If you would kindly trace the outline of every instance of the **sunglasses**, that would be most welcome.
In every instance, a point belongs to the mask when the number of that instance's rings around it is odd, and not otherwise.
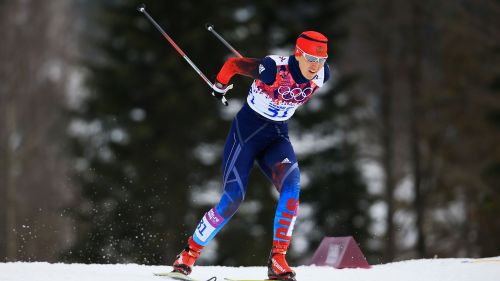
[[[320,64],[324,64],[326,61],[328,57],[320,57],[311,55],[304,52],[304,51],[297,47],[302,53],[302,54],[306,60],[307,61],[310,63],[314,63],[316,62]]]

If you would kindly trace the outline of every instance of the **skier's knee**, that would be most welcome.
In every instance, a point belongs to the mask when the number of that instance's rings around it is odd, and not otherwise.
[[[218,210],[219,210],[222,217],[227,218],[225,219],[232,217],[236,212],[243,201],[245,195],[237,192],[229,193],[231,192],[224,192],[224,193],[220,202],[218,206]]]
[[[300,171],[297,163],[277,163],[272,170],[272,179],[273,183],[279,192],[281,192],[285,189],[294,188],[300,189]]]
[[[243,197],[236,197],[238,198],[234,198],[232,202],[230,202],[224,210],[223,212],[223,216],[227,218],[232,217],[236,212],[243,201]]]

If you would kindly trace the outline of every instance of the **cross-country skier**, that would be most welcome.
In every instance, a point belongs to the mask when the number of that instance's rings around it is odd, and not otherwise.
[[[314,31],[305,31],[297,38],[294,56],[280,56],[270,55],[262,59],[246,58],[231,58],[226,61],[216,78],[212,95],[221,99],[231,87],[227,87],[231,79],[236,73],[254,78],[246,102],[234,119],[224,147],[224,156],[222,165],[223,179],[223,193],[218,204],[205,213],[185,248],[177,257],[173,265],[174,271],[189,275],[195,262],[200,255],[202,250],[214,237],[236,212],[244,198],[246,193],[248,176],[255,160],[280,194],[274,221],[273,243],[268,262],[268,278],[276,280],[295,281],[295,273],[287,263],[285,256],[289,247],[299,206],[300,178],[299,166],[288,135],[288,120],[294,113],[296,109],[312,97],[313,93],[329,79],[329,68],[326,62],[327,56],[327,38],[321,33]]]

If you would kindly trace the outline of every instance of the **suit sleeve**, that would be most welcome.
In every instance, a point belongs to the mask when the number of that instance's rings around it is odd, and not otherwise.
[[[273,84],[276,78],[276,64],[274,60],[269,57],[266,57],[262,59],[252,58],[236,58],[232,57],[226,61],[216,77],[217,81],[225,85],[229,84],[232,77],[237,74],[253,78],[254,79],[258,79],[269,85]]]
[[[227,60],[219,72],[216,77],[217,81],[225,85],[227,85],[231,79],[235,74],[238,74],[246,76],[257,79],[259,72],[258,73],[260,59],[252,58],[238,58],[232,57]]]

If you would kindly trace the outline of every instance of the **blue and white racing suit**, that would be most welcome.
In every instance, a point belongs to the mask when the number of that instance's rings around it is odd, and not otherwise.
[[[327,65],[320,69],[312,80],[308,80],[301,74],[298,63],[294,56],[287,57],[279,56],[268,56],[263,59],[257,61],[255,79],[252,84],[246,102],[234,119],[224,147],[224,156],[222,166],[223,193],[218,204],[204,214],[193,235],[194,241],[203,246],[210,242],[213,238],[235,213],[244,199],[247,189],[248,177],[255,161],[274,185],[280,195],[275,215],[273,237],[275,241],[290,242],[299,206],[300,180],[300,173],[297,159],[288,135],[288,120],[294,113],[297,108],[311,98],[314,92],[329,79],[329,69]],[[229,60],[221,70],[232,73],[219,73],[218,80],[228,80],[234,73],[245,74],[242,66],[239,70],[236,57],[233,61]]]

